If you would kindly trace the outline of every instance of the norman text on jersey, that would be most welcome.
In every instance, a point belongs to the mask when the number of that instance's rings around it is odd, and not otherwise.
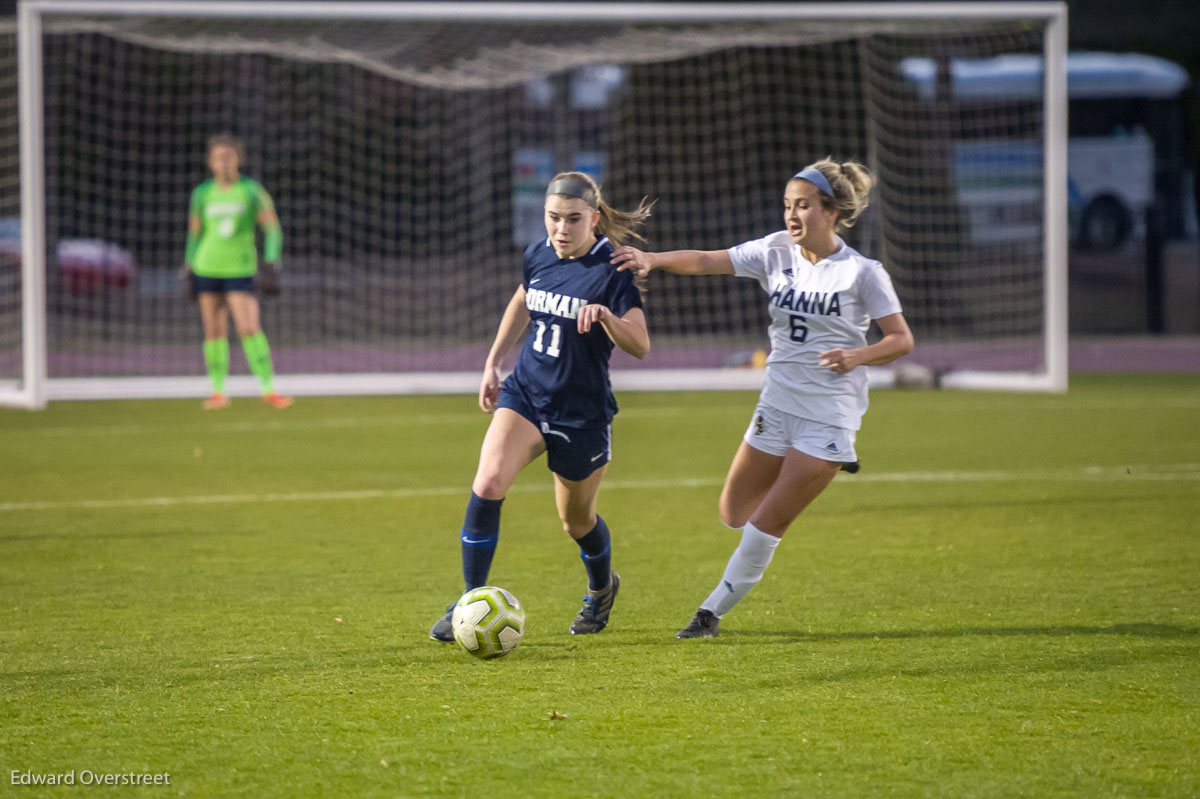
[[[580,308],[588,304],[586,299],[579,298],[538,289],[531,289],[526,292],[525,300],[528,311],[545,313],[569,319],[575,319]]]

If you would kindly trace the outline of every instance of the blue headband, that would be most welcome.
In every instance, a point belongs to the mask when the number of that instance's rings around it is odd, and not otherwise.
[[[811,167],[807,167],[794,175],[792,179],[798,179],[808,181],[817,187],[820,191],[829,196],[834,197],[834,193],[826,177],[817,169]]]

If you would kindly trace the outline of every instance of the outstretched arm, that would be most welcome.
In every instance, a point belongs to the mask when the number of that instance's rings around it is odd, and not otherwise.
[[[479,406],[486,412],[491,414],[495,409],[501,382],[499,378],[499,371],[505,356],[521,337],[529,323],[529,316],[525,304],[525,289],[523,285],[518,287],[504,311],[497,333],[486,360],[479,395]]]
[[[615,250],[611,262],[617,267],[617,271],[632,271],[639,277],[647,276],[653,269],[660,269],[677,274],[695,275],[734,274],[733,265],[728,250],[703,251],[695,250],[682,250],[656,253],[641,251],[627,244]]]

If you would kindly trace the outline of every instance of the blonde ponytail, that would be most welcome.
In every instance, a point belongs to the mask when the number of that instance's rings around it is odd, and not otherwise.
[[[808,166],[824,175],[833,191],[833,197],[822,194],[822,201],[825,207],[837,211],[838,215],[837,226],[838,233],[853,226],[859,217],[869,204],[869,193],[875,183],[874,177],[866,167],[856,162],[851,161],[839,163],[827,157]]]

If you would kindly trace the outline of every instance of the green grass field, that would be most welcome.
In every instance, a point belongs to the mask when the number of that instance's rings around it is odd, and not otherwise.
[[[716,519],[718,488],[754,403],[753,393],[625,394],[615,427],[616,456],[600,498],[624,584],[607,632],[582,639],[566,635],[586,581],[577,551],[558,526],[544,460],[527,469],[508,498],[492,581],[513,591],[528,609],[526,639],[509,658],[485,663],[427,639],[427,628],[461,587],[457,533],[486,421],[470,397],[303,399],[283,413],[240,399],[226,412],[203,414],[197,401],[57,403],[44,412],[0,411],[0,783],[3,795],[678,797],[1004,797],[1200,797],[1200,376],[1075,376],[1067,396],[877,391],[858,444],[865,471],[840,478],[789,531],[765,579],[725,620],[716,640],[676,641],[673,636],[715,584],[737,538]],[[69,788],[21,786],[24,776],[170,773],[170,787]]]

